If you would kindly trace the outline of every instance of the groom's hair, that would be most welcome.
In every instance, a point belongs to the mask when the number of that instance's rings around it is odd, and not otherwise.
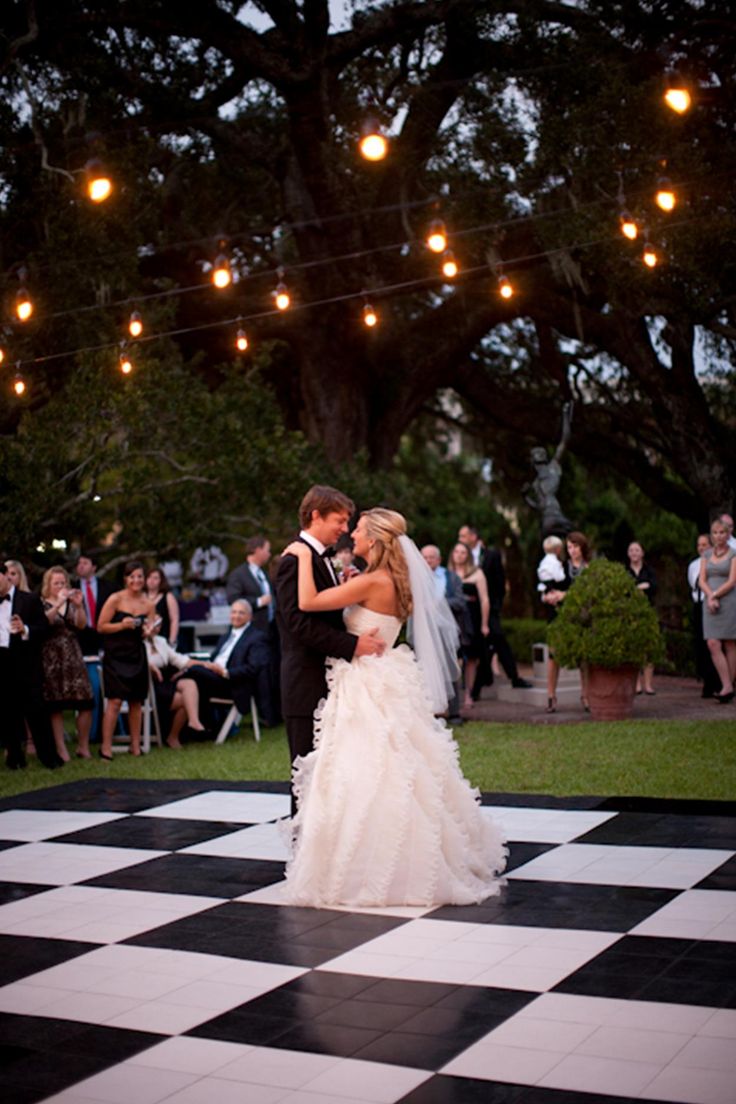
[[[316,510],[323,517],[332,512],[346,511],[351,515],[355,512],[355,506],[353,501],[340,491],[330,486],[314,485],[306,493],[300,505],[299,512],[299,521],[302,529],[308,529],[312,521],[312,513]]]

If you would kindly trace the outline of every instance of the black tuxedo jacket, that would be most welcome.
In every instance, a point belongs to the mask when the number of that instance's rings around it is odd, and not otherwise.
[[[102,646],[102,638],[96,629],[96,625],[92,626],[88,624],[85,628],[78,631],[78,637],[83,656],[93,656],[98,654]],[[116,587],[103,578],[97,578],[96,619],[98,618],[106,599],[116,591]],[[81,590],[84,596],[84,581],[75,578],[74,586]]]
[[[487,580],[490,604],[492,613],[499,614],[505,597],[505,572],[502,558],[500,552],[495,548],[486,548],[481,557],[480,566]]]
[[[298,607],[298,562],[295,556],[287,555],[282,558],[275,581],[277,605],[277,622],[280,634],[282,651],[281,684],[282,710],[284,717],[311,716],[320,700],[326,693],[325,662],[327,655],[351,661],[357,644],[357,636],[345,632],[341,610],[320,612],[303,612]],[[319,592],[335,585],[324,560],[309,546],[312,552],[312,563],[316,587]]]
[[[262,595],[261,587],[251,572],[249,564],[245,562],[231,572],[227,580],[226,590],[228,602],[231,603],[240,598],[244,598],[250,603],[253,613],[253,625],[260,630],[267,631],[269,624],[269,606],[257,607],[257,601]]]
[[[40,597],[36,594],[21,591],[16,588],[12,598],[11,614],[17,614],[28,628],[29,635],[27,640],[23,640],[21,634],[10,634],[8,656],[11,676],[17,683],[24,693],[40,694],[42,686],[42,666],[41,649],[43,642],[51,631]]]
[[[266,635],[251,623],[245,630],[230,655],[226,664],[229,676],[228,682],[233,699],[241,713],[246,713],[250,708],[250,698],[255,692],[261,672],[266,672],[270,661],[270,653]],[[210,659],[214,660],[218,652],[230,635],[229,630],[220,637]]]

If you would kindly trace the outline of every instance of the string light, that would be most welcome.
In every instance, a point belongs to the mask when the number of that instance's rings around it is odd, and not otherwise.
[[[0,364],[1,366],[5,359],[5,352],[4,348],[0,345]]]
[[[127,350],[123,347],[119,356],[119,369],[124,376],[129,376],[132,372],[134,367]]]
[[[218,290],[222,290],[228,287],[232,281],[232,274],[228,257],[224,253],[220,253],[217,257],[214,264],[211,275],[211,280],[213,284]]]
[[[645,265],[651,269],[655,268],[660,262],[660,257],[656,248],[651,243],[646,241],[642,255],[642,260]]]
[[[667,87],[663,95],[664,102],[676,114],[683,115],[689,110],[692,104],[692,96],[687,84],[678,72],[670,72],[667,76]]]
[[[15,313],[19,321],[26,322],[31,319],[34,309],[34,305],[27,290],[23,286],[17,293],[15,303]]]
[[[359,145],[359,150],[363,158],[371,162],[380,162],[388,155],[388,141],[382,133],[376,119],[368,118],[363,125]]]
[[[235,343],[237,350],[242,353],[247,351],[249,344],[245,330],[240,326],[237,331]]]
[[[655,202],[660,209],[666,212],[671,212],[675,207],[677,202],[677,198],[676,194],[672,188],[671,183],[668,179],[663,177],[658,182],[658,189],[655,196]]]
[[[27,387],[23,377],[18,371],[14,377],[12,383],[12,387],[13,391],[17,397],[21,397],[26,393]]]
[[[638,225],[631,215],[627,212],[623,212],[620,216],[620,228],[621,232],[628,240],[633,241],[637,239],[639,232]]]
[[[131,337],[136,338],[140,337],[143,331],[143,324],[141,314],[137,311],[133,311],[130,316],[128,326],[128,331]]]
[[[112,193],[113,188],[112,181],[103,164],[99,158],[92,158],[85,164],[86,186],[88,198],[96,204],[106,201]]]
[[[271,294],[277,309],[282,312],[287,310],[291,304],[291,298],[287,287],[284,281],[284,269],[280,266],[277,271],[278,284]]]
[[[504,300],[510,300],[516,292],[514,287],[506,275],[500,275],[498,278],[498,293]]]
[[[374,309],[370,303],[366,301],[363,307],[362,313],[364,325],[369,328],[372,328],[376,326],[378,322],[378,317]]]
[[[439,219],[434,219],[430,225],[426,239],[426,245],[433,253],[443,253],[447,247],[447,237],[446,228],[444,222]]]
[[[445,249],[442,258],[442,263],[441,270],[444,276],[449,279],[454,279],[457,275],[459,270],[458,265],[453,252],[451,249]]]

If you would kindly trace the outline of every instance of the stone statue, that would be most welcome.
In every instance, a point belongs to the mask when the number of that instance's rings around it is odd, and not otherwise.
[[[541,514],[542,539],[551,534],[563,536],[574,528],[573,523],[563,514],[557,495],[562,473],[560,461],[570,437],[573,406],[572,402],[566,402],[563,407],[563,420],[561,438],[551,461],[545,447],[533,447],[530,454],[531,461],[536,473],[533,482],[523,488],[525,502]]]

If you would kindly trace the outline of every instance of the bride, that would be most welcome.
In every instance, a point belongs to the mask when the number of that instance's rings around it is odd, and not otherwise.
[[[433,714],[444,711],[456,672],[456,624],[445,602],[438,597],[433,577],[414,543],[407,537],[405,519],[394,511],[377,507],[362,514],[352,535],[356,554],[368,562],[367,572],[318,594],[313,577],[310,547],[298,540],[284,551],[298,558],[298,606],[305,611],[345,610],[347,630],[357,634],[376,629],[387,646],[383,656],[327,660],[328,693],[315,712],[315,750],[295,761],[293,782],[299,809],[292,823],[294,848],[286,870],[285,902],[314,908],[335,905],[364,907],[461,905],[475,903],[499,892],[507,852],[498,828],[480,809],[477,795],[459,769],[459,751],[447,726]],[[408,617],[416,654],[406,646],[392,647]]]

